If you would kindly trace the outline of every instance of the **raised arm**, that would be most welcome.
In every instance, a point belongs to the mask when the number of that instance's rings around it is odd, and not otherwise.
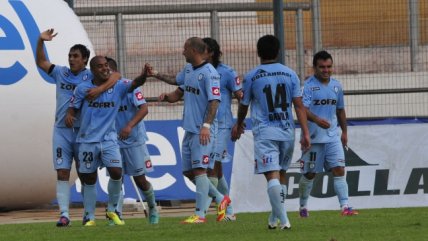
[[[143,85],[146,81],[146,79],[149,73],[149,70],[150,66],[146,63],[143,68],[141,74],[134,79],[131,84],[131,86],[129,90],[130,93],[138,87]]]
[[[173,85],[178,85],[176,80],[176,76],[171,75],[167,74],[160,73],[153,68],[150,64],[146,64],[148,71],[147,77],[153,77],[162,81],[168,84]]]
[[[94,100],[102,93],[113,87],[117,82],[117,81],[121,79],[121,74],[118,72],[113,72],[110,76],[108,80],[104,83],[99,86],[89,89],[85,98],[90,101],[93,100]]]
[[[50,68],[52,64],[47,60],[44,49],[44,41],[51,41],[57,34],[58,33],[54,33],[54,29],[49,29],[41,33],[38,39],[36,51],[36,62],[37,66],[43,70],[44,72],[48,73]]]

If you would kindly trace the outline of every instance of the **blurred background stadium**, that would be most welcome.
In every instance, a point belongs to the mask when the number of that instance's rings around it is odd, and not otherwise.
[[[428,1],[420,0],[357,0],[353,1],[333,0],[295,0],[283,2],[283,34],[285,49],[283,53],[284,62],[298,73],[302,81],[312,73],[312,57],[315,51],[324,49],[332,53],[334,59],[335,77],[343,83],[346,92],[347,116],[353,119],[364,119],[406,117],[418,118],[428,116],[428,31]],[[275,15],[274,1],[278,7],[277,0],[167,0],[161,1],[149,0],[66,0],[79,17],[89,36],[97,55],[106,55],[118,60],[122,74],[129,79],[138,75],[144,63],[149,61],[159,72],[175,74],[186,64],[181,53],[185,39],[194,36],[202,37],[211,36],[218,40],[222,48],[224,62],[234,67],[241,76],[259,63],[256,51],[256,40],[264,34],[274,34]],[[147,120],[181,119],[181,103],[175,105],[167,105],[154,101],[161,92],[169,91],[175,88],[156,80],[149,80],[143,88],[145,96],[150,102],[150,113]]]

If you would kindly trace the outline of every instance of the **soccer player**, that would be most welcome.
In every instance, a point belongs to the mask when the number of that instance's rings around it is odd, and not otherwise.
[[[216,131],[215,118],[221,97],[220,90],[220,76],[212,65],[205,61],[205,54],[206,46],[201,38],[193,37],[186,40],[184,47],[183,54],[188,64],[184,68],[175,79],[167,78],[159,74],[155,74],[155,77],[171,84],[177,84],[180,86],[175,91],[168,93],[163,93],[159,96],[159,100],[173,103],[178,101],[184,96],[183,126],[185,133],[182,145],[182,154],[183,174],[196,184],[196,207],[195,214],[189,217],[182,222],[187,224],[200,223],[205,223],[206,207],[209,199],[208,194],[214,198],[218,204],[217,211],[217,221],[222,221],[225,216],[226,209],[231,201],[227,195],[220,194],[207,177],[206,170],[209,164],[214,142],[214,135]]]
[[[235,70],[220,61],[222,54],[219,44],[215,39],[209,38],[203,38],[203,40],[207,46],[207,61],[215,67],[220,76],[220,86],[221,100],[217,114],[218,131],[215,139],[213,157],[207,171],[208,177],[215,187],[217,187],[218,191],[224,195],[229,195],[229,187],[223,174],[222,169],[222,162],[228,162],[231,158],[227,150],[227,145],[231,138],[231,129],[233,125],[233,117],[231,109],[232,93],[239,101],[242,97],[242,88],[241,81]],[[226,212],[225,221],[236,221],[236,216],[233,212],[232,205],[228,205]],[[210,199],[208,206],[211,202],[211,201]]]
[[[347,147],[347,130],[346,115],[344,107],[344,101],[343,90],[340,82],[335,79],[331,78],[333,70],[333,60],[331,55],[325,51],[320,51],[314,55],[313,62],[314,75],[309,78],[304,84],[303,97],[303,101],[309,122],[308,123],[312,145],[309,151],[304,153],[301,158],[301,170],[302,174],[299,184],[300,212],[300,217],[309,217],[307,203],[313,184],[313,180],[316,174],[324,170],[331,171],[334,177],[334,189],[338,197],[341,209],[341,214],[345,216],[351,216],[359,213],[350,207],[348,201],[348,186],[345,177],[345,159],[343,147]],[[339,131],[338,124],[341,129],[341,135],[339,138]]]
[[[134,181],[145,197],[149,207],[149,224],[157,224],[159,221],[159,215],[156,206],[155,196],[152,185],[146,178],[145,174],[153,171],[153,168],[146,144],[148,138],[143,120],[148,113],[148,107],[141,91],[140,88],[136,88],[132,93],[129,93],[122,98],[118,114],[116,118],[116,128],[118,132],[120,151],[122,157],[123,167],[123,173],[133,177]],[[117,64],[114,59],[106,57],[110,70],[117,73]],[[123,201],[123,192],[121,195],[117,208],[120,218],[121,216]]]
[[[69,207],[70,189],[69,184],[70,172],[73,160],[73,157],[76,161],[76,168],[78,164],[77,159],[77,151],[75,143],[76,135],[79,125],[77,121],[71,129],[66,127],[64,120],[68,106],[74,90],[77,85],[88,80],[92,79],[92,73],[86,67],[91,52],[84,45],[78,44],[71,47],[69,51],[68,59],[70,67],[56,65],[49,62],[45,56],[44,47],[44,41],[50,41],[57,35],[52,28],[41,33],[38,40],[36,51],[36,62],[39,68],[40,68],[55,80],[56,88],[56,107],[55,120],[52,145],[53,149],[53,164],[57,174],[56,195],[61,215],[59,220],[55,225],[59,227],[70,226]],[[87,98],[94,98],[109,88],[120,78],[120,74],[115,74],[104,84],[88,90]]]
[[[290,164],[294,148],[294,121],[292,111],[293,104],[303,133],[301,141],[302,149],[307,150],[310,145],[309,135],[305,111],[302,102],[299,79],[295,72],[276,61],[279,50],[279,41],[275,36],[265,35],[257,41],[257,51],[261,64],[245,75],[243,86],[244,95],[238,107],[238,119],[232,129],[232,140],[238,139],[245,128],[245,117],[251,103],[251,116],[254,141],[255,173],[264,175],[267,181],[267,191],[272,210],[268,220],[268,229],[276,229],[279,220],[281,229],[290,229],[291,225],[287,216],[284,202],[286,195],[286,172]]]
[[[143,71],[142,75],[132,82],[125,80],[118,81],[113,87],[104,92],[95,100],[89,101],[85,99],[85,94],[87,90],[95,86],[99,86],[107,81],[110,75],[110,71],[106,58],[101,56],[94,56],[90,62],[90,67],[93,74],[93,79],[82,83],[76,87],[65,121],[67,127],[72,127],[76,116],[77,112],[81,113],[80,119],[81,125],[77,134],[76,143],[78,143],[79,171],[84,184],[83,189],[84,194],[83,198],[85,214],[83,221],[84,226],[95,226],[96,185],[97,177],[97,169],[101,164],[106,167],[109,173],[110,177],[108,184],[108,203],[106,216],[112,220],[115,225],[125,225],[116,212],[116,208],[120,194],[122,183],[122,163],[119,146],[117,140],[117,132],[115,126],[115,122],[119,109],[121,100],[126,94],[142,84],[145,79],[146,69]]]

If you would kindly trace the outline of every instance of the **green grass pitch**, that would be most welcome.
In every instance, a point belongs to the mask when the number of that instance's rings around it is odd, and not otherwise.
[[[126,219],[126,226],[107,226],[107,220],[97,220],[97,227],[83,227],[80,221],[74,220],[71,227],[57,228],[54,222],[46,223],[12,224],[0,225],[0,240],[4,241],[23,240],[91,240],[154,240],[158,241],[169,240],[196,240],[201,241],[210,240],[221,241],[282,240],[297,241],[301,240],[308,241],[378,241],[428,241],[428,207],[418,208],[373,209],[361,210],[359,216],[345,217],[340,216],[339,211],[312,211],[309,218],[303,219],[299,217],[297,212],[288,212],[292,226],[291,230],[267,230],[267,223],[268,213],[242,213],[237,215],[238,219],[236,222],[216,222],[214,215],[208,215],[208,223],[204,224],[189,225],[179,224],[184,217],[161,217],[159,225],[149,225],[146,219]]]

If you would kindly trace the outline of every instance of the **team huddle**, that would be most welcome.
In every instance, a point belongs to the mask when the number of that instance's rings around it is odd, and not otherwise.
[[[267,181],[267,192],[272,209],[268,219],[268,229],[290,229],[291,224],[286,211],[285,199],[287,191],[286,174],[294,151],[295,128],[292,105],[301,129],[300,141],[302,153],[300,162],[302,175],[299,183],[300,205],[300,216],[306,219],[309,215],[307,204],[316,172],[331,171],[334,177],[334,189],[338,197],[342,215],[349,216],[359,214],[348,205],[348,187],[344,174],[345,160],[343,148],[347,146],[347,130],[342,87],[340,83],[331,77],[333,61],[332,56],[324,50],[316,53],[313,60],[314,75],[306,80],[302,92],[299,78],[293,70],[277,62],[280,44],[276,36],[266,35],[257,41],[257,52],[261,63],[246,74],[242,82],[234,69],[220,61],[222,54],[218,42],[214,39],[193,37],[186,40],[183,47],[183,54],[187,63],[176,76],[159,73],[149,64],[145,64],[140,75],[133,80],[123,79],[114,59],[102,56],[96,56],[89,60],[90,52],[84,45],[75,44],[68,53],[69,67],[55,65],[48,61],[44,52],[44,41],[50,41],[57,35],[52,28],[40,34],[36,54],[37,66],[54,78],[56,85],[56,110],[53,137],[53,162],[57,175],[56,195],[61,215],[56,227],[70,226],[69,204],[70,194],[69,180],[73,159],[82,185],[84,213],[83,226],[96,226],[95,218],[97,170],[105,167],[109,175],[106,214],[110,225],[125,225],[122,213],[123,198],[122,181],[125,174],[133,177],[133,181],[142,192],[149,207],[148,218],[150,224],[159,224],[159,219],[153,187],[144,175],[154,170],[146,144],[147,136],[143,120],[148,113],[148,108],[140,88],[148,78],[155,78],[177,87],[174,91],[160,94],[159,100],[171,103],[184,99],[183,120],[182,125],[185,132],[182,143],[182,173],[196,185],[195,213],[181,222],[186,224],[205,223],[207,211],[213,201],[216,203],[217,221],[236,221],[229,193],[229,187],[222,171],[222,163],[230,159],[227,150],[228,141],[237,141],[246,129],[245,119],[250,105],[254,147],[255,173],[264,175]],[[237,120],[234,124],[231,108],[233,96],[239,101]],[[89,61],[90,71],[85,67]]]

